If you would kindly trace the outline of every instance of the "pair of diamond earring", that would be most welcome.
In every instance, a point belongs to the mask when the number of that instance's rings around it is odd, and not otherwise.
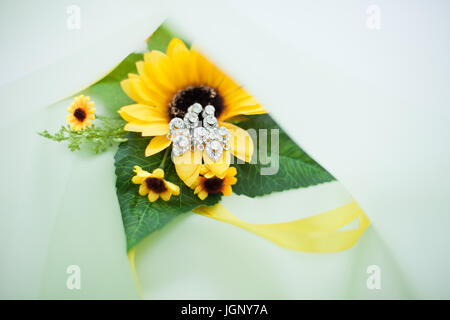
[[[219,125],[215,115],[215,108],[211,105],[207,105],[203,108],[201,104],[194,102],[188,109],[183,119],[178,117],[173,118],[169,124],[170,131],[166,137],[173,142],[172,152],[175,156],[179,156],[188,151],[205,150],[207,155],[215,162],[222,156],[224,150],[228,150],[229,146],[228,142],[230,134],[227,128]],[[203,120],[199,120],[201,115]]]

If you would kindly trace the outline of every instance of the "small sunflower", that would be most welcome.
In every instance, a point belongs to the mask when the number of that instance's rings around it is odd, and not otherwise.
[[[90,125],[95,118],[95,114],[96,110],[94,107],[94,102],[90,100],[89,96],[80,95],[80,96],[75,97],[73,102],[67,110],[69,113],[66,117],[67,123],[71,126],[72,130],[78,131],[83,130]]]
[[[192,189],[194,189],[194,194],[197,194],[200,199],[203,200],[210,194],[216,194],[221,193],[226,196],[232,194],[232,189],[231,185],[236,184],[237,180],[235,176],[237,172],[235,167],[229,167],[222,176],[216,176],[204,166],[202,166],[200,175],[197,179],[191,186]]]
[[[133,100],[138,103],[122,107],[118,112],[127,123],[124,128],[126,131],[139,132],[144,136],[154,136],[145,150],[145,155],[150,156],[164,150],[172,143],[166,136],[169,131],[169,123],[172,118],[177,117],[183,118],[189,106],[197,102],[204,106],[209,104],[215,106],[215,115],[220,125],[226,127],[230,132],[230,150],[224,152],[221,161],[212,161],[206,156],[186,152],[179,161],[174,161],[178,176],[189,186],[199,176],[201,161],[194,163],[186,162],[187,159],[203,157],[205,165],[217,176],[223,175],[230,165],[230,152],[239,159],[249,162],[253,153],[253,142],[248,132],[226,121],[240,115],[250,115],[267,113],[253,97],[206,58],[195,48],[188,49],[181,40],[174,38],[170,43],[167,50],[167,54],[156,50],[144,54],[144,60],[136,63],[138,74],[129,74],[128,79],[121,81],[122,90]]]
[[[149,202],[155,202],[160,196],[164,201],[168,201],[171,197],[171,195],[179,195],[181,189],[176,185],[164,179],[164,171],[159,168],[155,169],[152,173],[147,172],[138,166],[134,166],[134,171],[136,174],[132,179],[133,184],[140,184],[139,193],[142,197],[148,195]]]

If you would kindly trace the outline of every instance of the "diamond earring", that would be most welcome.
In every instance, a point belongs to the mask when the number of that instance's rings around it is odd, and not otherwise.
[[[172,151],[176,157],[183,154],[187,151],[206,150],[207,155],[215,162],[222,156],[224,150],[228,150],[229,146],[228,142],[230,135],[228,129],[222,126],[220,128],[215,114],[215,109],[213,105],[208,105],[204,108],[198,103],[193,103],[188,109],[186,114],[183,119],[177,117],[172,119],[169,124],[169,132],[166,137],[173,142],[173,146]],[[203,123],[198,119],[200,114],[202,115]]]

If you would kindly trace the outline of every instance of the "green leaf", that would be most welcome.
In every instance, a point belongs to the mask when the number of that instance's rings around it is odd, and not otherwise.
[[[275,192],[291,189],[306,187],[334,180],[334,177],[304,152],[278,125],[268,114],[263,115],[248,116],[249,120],[239,123],[239,126],[244,129],[255,129],[258,143],[254,141],[256,147],[253,155],[257,157],[257,163],[236,164],[238,182],[233,188],[233,192],[251,197],[266,195]],[[279,151],[272,154],[271,149],[272,144],[271,137],[271,130],[279,129]],[[277,157],[279,158],[278,170],[275,174],[267,175],[261,174],[263,168],[269,168]],[[267,141],[267,152],[263,152],[272,163],[267,164],[261,164],[260,150],[263,144],[262,141]],[[259,129],[267,129],[267,138],[260,133]]]
[[[107,110],[118,117],[117,111],[123,106],[136,103],[126,95],[120,86],[120,82],[128,77],[128,73],[137,73],[136,66],[136,62],[143,59],[143,55],[139,53],[131,53],[112,71],[107,76],[82,92],[83,94],[95,97],[95,99],[100,100],[105,106]]]
[[[150,139],[131,132],[127,137],[128,141],[120,145],[115,157],[116,174],[117,178],[116,183],[117,193],[127,240],[127,250],[129,250],[151,233],[163,227],[177,215],[188,212],[197,207],[202,205],[206,205],[210,206],[216,204],[221,199],[221,195],[209,195],[205,200],[201,201],[177,176],[173,163],[170,158],[170,149],[164,166],[165,179],[176,184],[180,187],[180,195],[171,197],[167,202],[160,199],[150,204],[147,197],[138,195],[139,185],[131,183],[131,178],[134,176],[133,167],[137,165],[150,172],[159,166],[164,156],[165,150],[149,157],[144,157],[144,151]]]
[[[178,34],[171,31],[169,27],[164,23],[151,35],[147,43],[148,48],[150,51],[153,50],[158,50],[162,52],[166,52],[167,50],[168,45],[170,42],[174,37],[178,37],[179,38]],[[182,39],[185,44],[189,47],[189,42],[184,39]]]

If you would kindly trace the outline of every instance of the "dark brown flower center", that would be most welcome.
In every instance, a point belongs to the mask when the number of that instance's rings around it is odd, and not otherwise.
[[[147,184],[148,189],[153,191],[156,193],[161,193],[167,190],[166,186],[163,180],[163,179],[152,177],[150,177],[145,180],[146,186]]]
[[[81,108],[77,108],[74,112],[73,114],[75,117],[76,118],[81,122],[85,120],[86,116],[86,112],[82,109]]]
[[[217,178],[218,177],[214,177],[212,178],[206,179],[204,182],[204,187],[206,191],[210,194],[216,194],[221,192],[223,187],[224,183],[223,179]]]
[[[218,94],[217,90],[208,86],[203,85],[201,86],[191,86],[184,89],[178,91],[174,96],[172,100],[169,104],[169,115],[171,118],[178,117],[183,118],[189,107],[190,106],[195,103],[200,103],[204,107],[209,104],[215,106],[215,116],[218,117],[222,112],[224,108],[224,99]]]

